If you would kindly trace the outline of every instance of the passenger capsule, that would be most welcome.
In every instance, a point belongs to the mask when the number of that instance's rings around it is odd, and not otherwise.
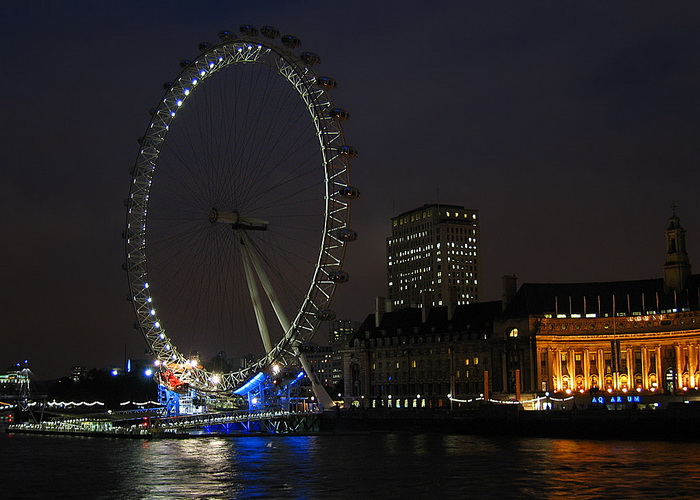
[[[334,282],[337,283],[345,283],[349,281],[349,275],[346,271],[342,270],[337,270],[330,273],[329,274],[329,279]]]
[[[190,60],[181,60],[179,63],[180,67],[184,68],[191,64],[192,61]]]
[[[150,108],[149,110],[149,114],[150,116],[154,116],[156,114],[157,110],[157,108]]]
[[[140,324],[137,322],[135,322],[133,326],[135,330],[140,330],[141,328]]]
[[[351,186],[345,186],[339,190],[339,194],[343,197],[347,199],[356,199],[360,197],[360,192],[358,188]]]
[[[322,61],[321,60],[320,56],[312,52],[305,52],[301,54],[300,58],[305,65],[312,66],[318,64]]]
[[[221,40],[225,42],[235,40],[237,37],[234,33],[228,30],[223,30],[219,31],[218,36]]]
[[[261,34],[266,37],[272,39],[278,38],[280,36],[280,32],[277,28],[270,26],[262,26],[260,30]]]
[[[330,309],[323,309],[316,312],[316,318],[321,321],[331,321],[335,319],[336,317],[336,312]]]
[[[353,230],[346,228],[342,228],[334,231],[334,235],[341,241],[350,242],[357,240],[357,233]]]
[[[327,91],[332,90],[337,88],[337,83],[335,79],[328,77],[318,77],[316,80],[316,85],[322,88]]]
[[[255,27],[251,25],[245,24],[247,25],[242,25],[239,27],[239,31],[243,34],[249,36],[257,36],[258,34],[258,29]]]
[[[198,46],[198,49],[201,51],[205,51],[209,49],[209,48],[213,45],[207,42],[200,42]]]
[[[286,35],[281,38],[281,40],[282,44],[286,47],[292,49],[299,47],[301,44],[301,40],[295,36],[291,35]]]
[[[333,118],[338,121],[344,121],[348,119],[350,115],[348,111],[344,109],[338,108],[333,108],[329,113],[329,115]]]
[[[355,147],[344,145],[340,147],[339,147],[337,151],[342,156],[349,158],[353,158],[357,157],[358,153]]]
[[[173,86],[174,83],[172,81],[168,81],[168,82],[163,83],[163,85],[162,85],[165,90],[170,90]]]

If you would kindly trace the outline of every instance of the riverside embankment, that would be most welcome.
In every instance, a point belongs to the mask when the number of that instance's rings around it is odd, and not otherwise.
[[[700,441],[700,409],[693,405],[683,405],[656,410],[562,410],[528,411],[515,406],[483,405],[477,408],[466,410],[433,409],[419,410],[361,409],[324,412],[320,430],[330,432],[428,432],[485,435],[506,435],[530,437],[605,439],[666,440]]]

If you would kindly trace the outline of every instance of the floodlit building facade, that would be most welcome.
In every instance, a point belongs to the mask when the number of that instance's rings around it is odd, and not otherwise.
[[[454,205],[430,204],[401,214],[391,219],[392,232],[387,241],[388,285],[388,297],[392,309],[419,307],[425,304],[431,307],[444,305],[453,300],[459,305],[477,302],[479,298],[479,232],[478,211]]]
[[[343,353],[346,402],[367,407],[442,407],[450,400],[467,401],[482,397],[508,400],[552,396],[579,405],[614,404],[654,405],[675,398],[700,399],[700,275],[693,275],[685,243],[685,232],[674,212],[666,232],[666,253],[662,277],[643,280],[594,283],[556,284],[526,283],[518,287],[514,275],[503,276],[503,301],[458,305],[453,301],[443,306],[401,309],[388,312],[379,308],[355,331]]]
[[[572,394],[625,394],[635,395],[688,393],[700,388],[700,275],[692,275],[685,243],[685,232],[674,212],[666,232],[666,255],[663,278],[620,282],[565,284],[524,284],[506,305],[504,312],[494,324],[494,347],[500,354],[502,383],[508,392],[513,391],[517,371],[520,375],[521,382],[528,390]]]

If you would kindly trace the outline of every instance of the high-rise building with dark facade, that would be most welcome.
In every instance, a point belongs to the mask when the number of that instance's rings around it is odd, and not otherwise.
[[[388,280],[388,295],[391,306],[395,309],[424,306],[459,305],[477,302],[479,298],[479,234],[478,211],[454,205],[430,204],[409,211],[392,218],[392,234],[387,240]]]
[[[340,384],[343,378],[343,367],[341,350],[348,342],[353,335],[355,330],[360,326],[360,323],[352,320],[344,319],[346,320],[336,320],[330,323],[328,332],[329,338],[329,343],[332,349],[332,364],[331,368],[332,378],[332,383],[334,386]]]

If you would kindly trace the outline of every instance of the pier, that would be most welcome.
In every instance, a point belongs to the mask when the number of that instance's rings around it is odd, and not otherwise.
[[[7,426],[6,432],[32,434],[127,438],[175,438],[226,434],[281,434],[319,432],[322,414],[318,411],[262,410],[209,413],[169,417],[164,415],[163,409],[151,409],[125,412],[113,412],[71,417],[65,417],[39,422],[14,423]]]

